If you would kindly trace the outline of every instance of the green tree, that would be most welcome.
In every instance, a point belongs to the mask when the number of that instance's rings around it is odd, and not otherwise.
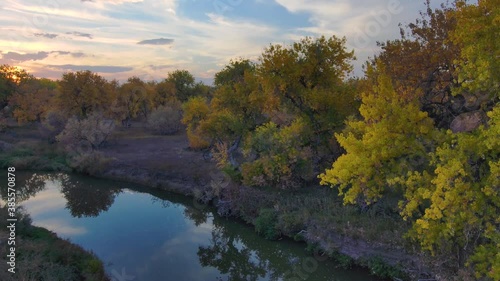
[[[168,77],[163,81],[168,82],[173,84],[175,91],[175,95],[180,102],[186,102],[190,97],[194,96],[195,80],[194,76],[190,72],[186,70],[176,70],[168,74]]]
[[[354,58],[353,51],[347,51],[345,44],[347,39],[334,37],[329,38],[321,37],[314,39],[307,37],[289,46],[273,45],[265,49],[260,59],[260,63],[257,67],[263,90],[267,96],[266,104],[267,112],[277,111],[298,117],[302,117],[304,121],[308,122],[313,132],[311,146],[315,158],[336,154],[334,145],[330,142],[332,134],[344,126],[343,121],[347,116],[355,113],[356,109],[352,106],[355,101],[355,95],[347,80],[349,74],[352,70],[351,62]]]

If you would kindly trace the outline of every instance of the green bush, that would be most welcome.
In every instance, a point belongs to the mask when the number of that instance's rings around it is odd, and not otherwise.
[[[392,266],[388,264],[381,258],[377,256],[368,260],[367,265],[367,266],[370,270],[371,274],[372,274],[381,278],[393,279],[396,278],[403,278],[404,274],[402,270],[396,266]]]
[[[276,226],[276,222],[277,216],[276,212],[272,209],[265,208],[260,210],[259,215],[255,220],[254,224],[256,232],[261,235],[265,238],[269,240],[275,240],[281,235]]]

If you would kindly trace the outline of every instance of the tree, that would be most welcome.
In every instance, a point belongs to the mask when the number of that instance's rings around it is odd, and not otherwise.
[[[185,70],[176,70],[168,74],[168,77],[163,81],[167,82],[172,83],[175,89],[175,95],[180,102],[185,102],[194,95],[195,79],[193,75],[189,71]]]
[[[500,36],[500,9],[498,0],[481,0],[476,4],[466,4],[466,1],[460,1],[456,2],[457,16],[457,25],[461,28],[456,28],[451,35],[451,41],[460,47],[460,57],[456,60],[459,70],[458,81],[462,83],[464,88],[471,92],[485,92],[497,99],[500,88],[500,63],[498,58],[500,57],[500,43],[498,39]]]
[[[59,82],[59,93],[57,97],[60,109],[68,116],[74,115],[80,117],[85,118],[93,112],[98,110],[105,111],[111,107],[112,97],[111,86],[104,78],[97,74],[87,70],[88,71],[69,72],[63,74],[62,78]]]
[[[418,241],[422,247],[435,255],[444,256],[452,260],[450,267],[462,267],[467,263],[474,267],[477,277],[487,276],[495,280],[500,279],[500,219],[498,215],[500,211],[500,163],[499,159],[500,151],[500,107],[498,103],[493,110],[487,114],[490,118],[488,126],[480,128],[473,132],[467,132],[449,135],[449,140],[440,145],[435,151],[430,154],[432,158],[432,168],[430,172],[414,172],[399,180],[406,185],[405,199],[401,204],[403,218],[414,220],[413,231],[409,234]]]
[[[189,143],[189,146],[194,149],[201,149],[206,148],[210,146],[210,139],[204,136],[201,130],[200,125],[201,121],[207,118],[210,110],[207,100],[203,97],[197,96],[191,98],[185,103],[182,106],[183,112],[183,116],[181,122],[187,126],[186,130]]]
[[[407,30],[401,29],[401,39],[379,43],[383,51],[372,61],[373,66],[376,60],[380,60],[385,65],[387,74],[392,78],[393,82],[408,90],[406,93],[419,96],[422,110],[428,113],[438,127],[447,129],[455,116],[463,111],[464,96],[453,97],[451,89],[457,85],[456,61],[460,52],[460,47],[450,40],[450,35],[457,27],[456,14],[453,8],[443,6],[439,9],[433,10],[430,6],[430,1],[426,0],[427,10],[421,14],[421,18],[407,26]]]
[[[210,105],[210,112],[205,119],[200,122],[200,128],[204,134],[217,143],[216,152],[220,155],[219,160],[219,165],[224,166],[228,164],[234,168],[238,168],[240,164],[235,157],[235,152],[237,152],[243,139],[253,130],[259,125],[263,123],[266,119],[262,111],[264,99],[260,90],[258,78],[249,63],[247,62],[247,70],[243,71],[238,78],[233,80],[221,81],[219,86],[214,92]],[[220,72],[225,73],[236,70],[234,66],[239,64],[239,61],[234,61]]]
[[[377,81],[372,90],[362,94],[362,104],[359,110],[362,117],[361,121],[349,120],[345,132],[334,134],[337,140],[346,152],[335,161],[331,169],[320,175],[322,185],[338,186],[345,203],[374,203],[387,192],[389,187],[395,178],[413,171],[421,171],[426,169],[429,164],[427,153],[433,149],[434,141],[439,133],[434,129],[433,122],[426,113],[419,110],[419,104],[413,95],[402,94],[395,89],[389,76],[383,72],[383,66],[379,64],[379,73],[370,67],[366,75],[370,77],[375,76]]]
[[[113,102],[111,111],[114,113],[115,118],[120,120],[124,126],[130,126],[131,119],[136,117],[143,107],[148,107],[148,105],[151,101],[152,89],[143,81],[137,77],[131,77],[124,84],[119,87],[117,95]]]
[[[231,60],[228,65],[225,66],[222,70],[215,74],[214,79],[214,83],[217,88],[224,85],[231,85],[237,83],[244,82],[244,77],[246,72],[253,72],[255,69],[255,64],[250,61],[251,60],[245,59],[239,59],[235,60]]]
[[[321,156],[337,154],[335,146],[330,143],[332,134],[343,127],[343,120],[348,116],[355,113],[355,107],[352,106],[355,101],[355,95],[347,80],[349,74],[352,70],[351,60],[355,59],[353,51],[348,52],[345,45],[346,39],[333,36],[329,38],[321,37],[315,39],[307,37],[289,46],[273,45],[265,49],[260,59],[260,64],[257,68],[261,81],[263,90],[267,96],[266,107],[268,112],[284,112],[301,118],[308,123],[313,132],[311,144],[315,161],[319,163]]]
[[[176,95],[176,91],[175,84],[172,82],[165,79],[161,82],[156,84],[155,86],[156,94],[154,95],[153,104],[154,107],[171,105],[179,103],[179,100]]]
[[[4,65],[0,65],[0,108],[3,109],[7,105],[9,97],[17,91],[20,86],[24,84],[28,80],[34,78],[24,70],[14,66]]]
[[[30,122],[35,121],[40,122],[48,111],[52,109],[55,97],[57,93],[57,83],[48,79],[41,79],[31,78],[26,80],[23,84],[19,86],[15,93],[12,94],[9,100],[9,104],[13,110],[13,115],[17,120],[19,122]]]

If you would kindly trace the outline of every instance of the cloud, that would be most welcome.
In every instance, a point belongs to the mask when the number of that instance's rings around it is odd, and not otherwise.
[[[1,60],[4,61],[18,62],[31,61],[41,60],[47,58],[49,54],[49,52],[45,52],[42,51],[35,53],[30,53],[22,54],[15,52],[7,52],[6,54],[2,54],[2,56]]]
[[[142,40],[136,44],[143,45],[171,45],[174,41],[174,39],[164,38],[159,38],[157,39]]]
[[[49,39],[53,39],[57,37],[58,35],[59,34],[47,33],[35,33],[33,34],[37,37],[44,37]]]
[[[80,37],[85,37],[91,39],[93,39],[93,36],[92,35],[88,33],[84,33],[76,31],[72,31],[74,32],[66,32],[66,34],[72,35]]]
[[[93,72],[108,73],[117,73],[129,71],[133,69],[132,67],[115,66],[109,65],[80,65],[67,64],[63,65],[48,65],[48,67],[57,68],[64,71],[76,71],[89,70]]]
[[[88,56],[84,53],[80,52],[75,52],[75,53],[67,51],[49,51],[51,52],[43,51],[33,53],[23,53],[25,54],[14,52],[8,52],[4,54],[0,54],[1,55],[0,62],[8,64],[16,64],[21,62],[34,61],[43,60],[47,58],[52,54],[59,55],[69,55],[75,58],[82,58]]]
[[[173,67],[175,66],[167,64],[163,64],[161,65],[149,65],[149,68],[152,70],[157,70],[168,69]]]

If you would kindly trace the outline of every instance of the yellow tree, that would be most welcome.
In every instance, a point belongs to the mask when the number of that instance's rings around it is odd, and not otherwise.
[[[64,113],[69,116],[75,115],[84,118],[92,112],[97,110],[101,110],[105,111],[111,107],[112,99],[112,94],[111,85],[101,76],[88,70],[86,71],[70,72],[63,74],[62,78],[59,82],[59,93],[57,97],[59,106]]]
[[[347,116],[356,113],[354,93],[347,80],[348,76],[352,69],[351,61],[355,59],[353,51],[348,51],[345,45],[346,39],[333,36],[329,39],[323,36],[315,39],[307,37],[289,46],[277,45],[272,45],[265,49],[260,59],[258,70],[263,90],[267,98],[266,106],[268,112],[277,111],[303,118],[312,129],[312,133],[310,142],[314,153],[314,158],[320,158],[324,156],[337,154],[330,142],[332,134],[343,127],[343,121]]]
[[[454,7],[443,7],[434,10],[429,6],[431,1],[427,0],[427,10],[421,14],[421,18],[408,25],[406,30],[401,28],[401,39],[384,42],[379,44],[383,51],[374,60],[381,60],[386,67],[387,74],[392,78],[393,82],[409,90],[411,94],[419,96],[422,110],[429,113],[429,117],[433,118],[437,127],[447,129],[455,116],[463,110],[464,97],[460,96],[453,97],[451,89],[456,86],[457,75],[455,62],[460,53],[460,47],[450,39],[450,35],[457,27],[456,15]],[[412,91],[416,88],[420,91]]]
[[[40,122],[44,116],[52,107],[54,103],[54,98],[57,93],[57,83],[47,79],[41,79],[31,78],[18,87],[17,91],[10,97],[9,104],[13,109],[13,115],[17,120],[19,122],[28,122],[35,121]]]
[[[124,126],[130,126],[130,120],[138,115],[142,108],[151,102],[151,96],[152,90],[150,86],[139,78],[137,77],[131,77],[124,84],[119,87],[118,92],[112,106],[112,110],[116,118],[120,120]]]
[[[482,92],[486,92],[498,99],[498,94],[500,90],[500,25],[500,1],[496,0],[481,0],[476,4],[466,4],[466,1],[460,1],[456,2],[457,12],[457,27],[451,35],[451,38],[454,43],[461,47],[460,57],[456,61],[459,66],[459,73],[458,78],[459,82],[464,83],[463,87],[473,93],[478,91]]]
[[[360,121],[349,120],[345,132],[334,134],[337,140],[346,152],[334,162],[332,168],[320,175],[321,183],[327,185],[338,186],[345,203],[372,203],[376,201],[386,193],[393,179],[412,171],[425,170],[429,162],[427,153],[432,150],[432,140],[437,133],[433,126],[433,122],[425,112],[420,111],[418,100],[410,95],[402,94],[395,89],[390,78],[384,72],[384,67],[380,63],[377,70],[370,67],[367,73],[369,77],[376,77],[376,82],[371,91],[362,94],[362,104],[359,110],[362,117]]]

